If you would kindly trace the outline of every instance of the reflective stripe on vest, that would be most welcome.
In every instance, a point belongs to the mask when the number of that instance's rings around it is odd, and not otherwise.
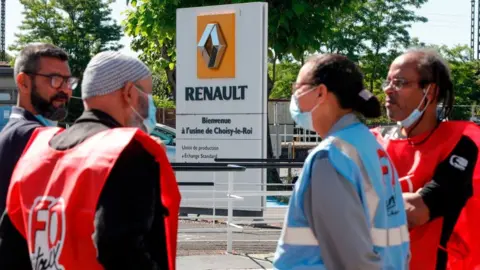
[[[286,227],[284,230],[283,241],[284,243],[294,245],[295,245],[318,246],[318,242],[317,239],[310,228],[308,227]]]
[[[381,247],[400,245],[405,242],[409,242],[409,233],[408,229],[406,225],[401,225],[403,226],[386,229],[372,228],[371,233],[372,240],[374,245]]]
[[[362,176],[364,190],[366,197],[367,205],[369,212],[370,224],[374,225],[374,219],[377,208],[379,204],[379,198],[370,180],[367,172],[356,150],[353,146],[346,142],[338,138],[334,138],[332,142],[336,147],[353,161],[358,167]]]
[[[409,242],[409,234],[408,229],[406,225],[401,225],[403,226],[387,229],[373,228],[370,230],[373,245],[380,247],[386,247],[391,246],[400,245],[405,242]],[[283,241],[284,243],[294,245],[317,246],[318,242],[312,231],[309,227],[286,227],[284,232]]]
[[[405,242],[409,242],[409,236],[408,229],[405,224],[399,227],[386,229],[373,227],[374,225],[374,219],[379,203],[379,198],[371,182],[365,167],[356,149],[350,144],[338,138],[334,138],[332,142],[335,146],[352,160],[357,165],[361,172],[365,195],[366,197],[367,205],[370,217],[371,231],[372,241],[374,245],[381,247],[386,247],[394,245],[399,245]]]

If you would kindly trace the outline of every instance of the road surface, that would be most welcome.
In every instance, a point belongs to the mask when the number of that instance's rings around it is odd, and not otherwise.
[[[210,229],[214,228],[221,229],[226,229],[226,224],[223,222],[214,224],[208,220],[202,220],[200,216],[198,220],[181,220],[179,226],[180,231],[178,235],[178,256],[201,255],[224,254],[227,248],[227,235],[226,231],[222,232],[206,232],[206,229]],[[233,239],[233,252],[244,254],[263,254],[275,252],[276,247],[281,231],[282,224],[278,222],[270,224],[248,225],[243,227],[243,232],[236,231],[232,233]],[[267,209],[266,216],[278,216],[285,212],[285,207],[278,209]],[[203,230],[203,232],[192,232],[193,228]]]

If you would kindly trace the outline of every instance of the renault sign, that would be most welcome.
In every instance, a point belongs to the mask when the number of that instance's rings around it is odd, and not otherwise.
[[[217,158],[267,158],[267,37],[267,2],[238,4],[177,9],[176,36],[177,55],[176,114],[176,158],[176,162],[211,163]],[[214,192],[211,186],[182,186],[182,209],[216,209],[216,214],[226,213],[227,203],[227,182],[229,173],[225,172],[176,172],[177,180],[183,182],[214,182]],[[265,190],[266,176],[265,168],[234,173],[235,189],[240,192],[249,191],[259,192]],[[261,215],[266,198],[258,196],[234,202],[234,214],[244,211],[249,215]],[[199,193],[200,190],[209,191],[207,194]],[[213,192],[218,200],[212,198]],[[195,211],[188,213],[199,213]]]

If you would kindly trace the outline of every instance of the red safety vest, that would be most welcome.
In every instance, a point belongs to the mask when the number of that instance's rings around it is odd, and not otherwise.
[[[7,210],[12,223],[28,242],[29,251],[33,266],[43,266],[43,269],[90,270],[103,269],[95,257],[97,252],[92,237],[94,230],[94,217],[98,200],[106,180],[118,158],[128,144],[134,139],[141,143],[156,159],[160,166],[161,201],[169,211],[169,215],[165,217],[166,237],[170,269],[175,269],[179,206],[181,198],[173,171],[162,147],[147,135],[139,130],[132,128],[116,128],[101,132],[89,138],[74,148],[63,151],[57,151],[49,147],[49,142],[54,135],[63,130],[59,128],[38,128],[33,134],[13,173],[7,200]]]
[[[438,164],[447,158],[463,134],[474,140],[480,150],[480,128],[471,122],[457,121],[448,121],[441,123],[437,129],[425,143],[412,147],[406,140],[384,139],[377,130],[372,130],[379,141],[385,148],[398,172],[403,192],[416,192],[432,179],[435,170]],[[474,195],[470,198],[460,214],[453,232],[447,244],[448,261],[447,270],[480,270],[480,164],[480,155],[474,171],[473,184]],[[438,218],[428,223],[410,230],[411,248],[412,257],[410,263],[410,270],[434,270],[437,259],[437,252],[440,245],[440,239],[443,223],[443,218]]]

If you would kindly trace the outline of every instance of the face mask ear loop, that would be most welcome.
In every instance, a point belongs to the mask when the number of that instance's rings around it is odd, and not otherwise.
[[[316,89],[317,86],[314,87],[314,88],[307,91],[308,92],[303,93],[300,95],[296,95],[295,93],[293,94],[295,97],[297,106],[300,111],[299,103],[299,99],[303,96],[308,94],[312,92]],[[309,112],[311,113],[315,111],[318,107],[321,104],[317,103]],[[316,97],[320,97],[322,95],[320,94]]]
[[[420,117],[412,127],[408,133],[406,130],[407,139],[408,143],[413,146],[420,145],[427,141],[439,125],[440,122],[437,122],[437,124],[432,130],[424,139],[417,143],[412,142],[410,139],[411,138],[410,135],[411,133],[417,126],[421,121],[423,119],[424,113],[430,103],[430,100],[427,100],[427,103],[424,108]],[[424,96],[422,99],[422,100],[417,108],[417,111],[421,105],[425,100],[430,89],[431,84],[424,92]]]
[[[145,120],[145,118],[141,116],[135,108],[131,105],[130,106],[131,108],[137,116],[141,119],[143,120],[141,121]]]
[[[140,119],[144,120],[147,118],[142,117],[134,107],[134,105],[133,107],[131,103],[130,106],[132,110],[133,110],[138,117],[140,117]],[[142,94],[147,95],[147,96],[149,95],[145,93],[134,84],[133,86],[137,89],[136,90]]]
[[[422,114],[424,113],[427,108],[430,104],[430,100],[428,98],[427,100],[427,95],[430,90],[431,85],[429,85],[429,87],[425,90],[424,91],[424,98],[423,96],[422,100],[417,108],[418,110],[421,106],[423,102],[424,103],[426,99],[426,103],[424,109],[422,110]]]

